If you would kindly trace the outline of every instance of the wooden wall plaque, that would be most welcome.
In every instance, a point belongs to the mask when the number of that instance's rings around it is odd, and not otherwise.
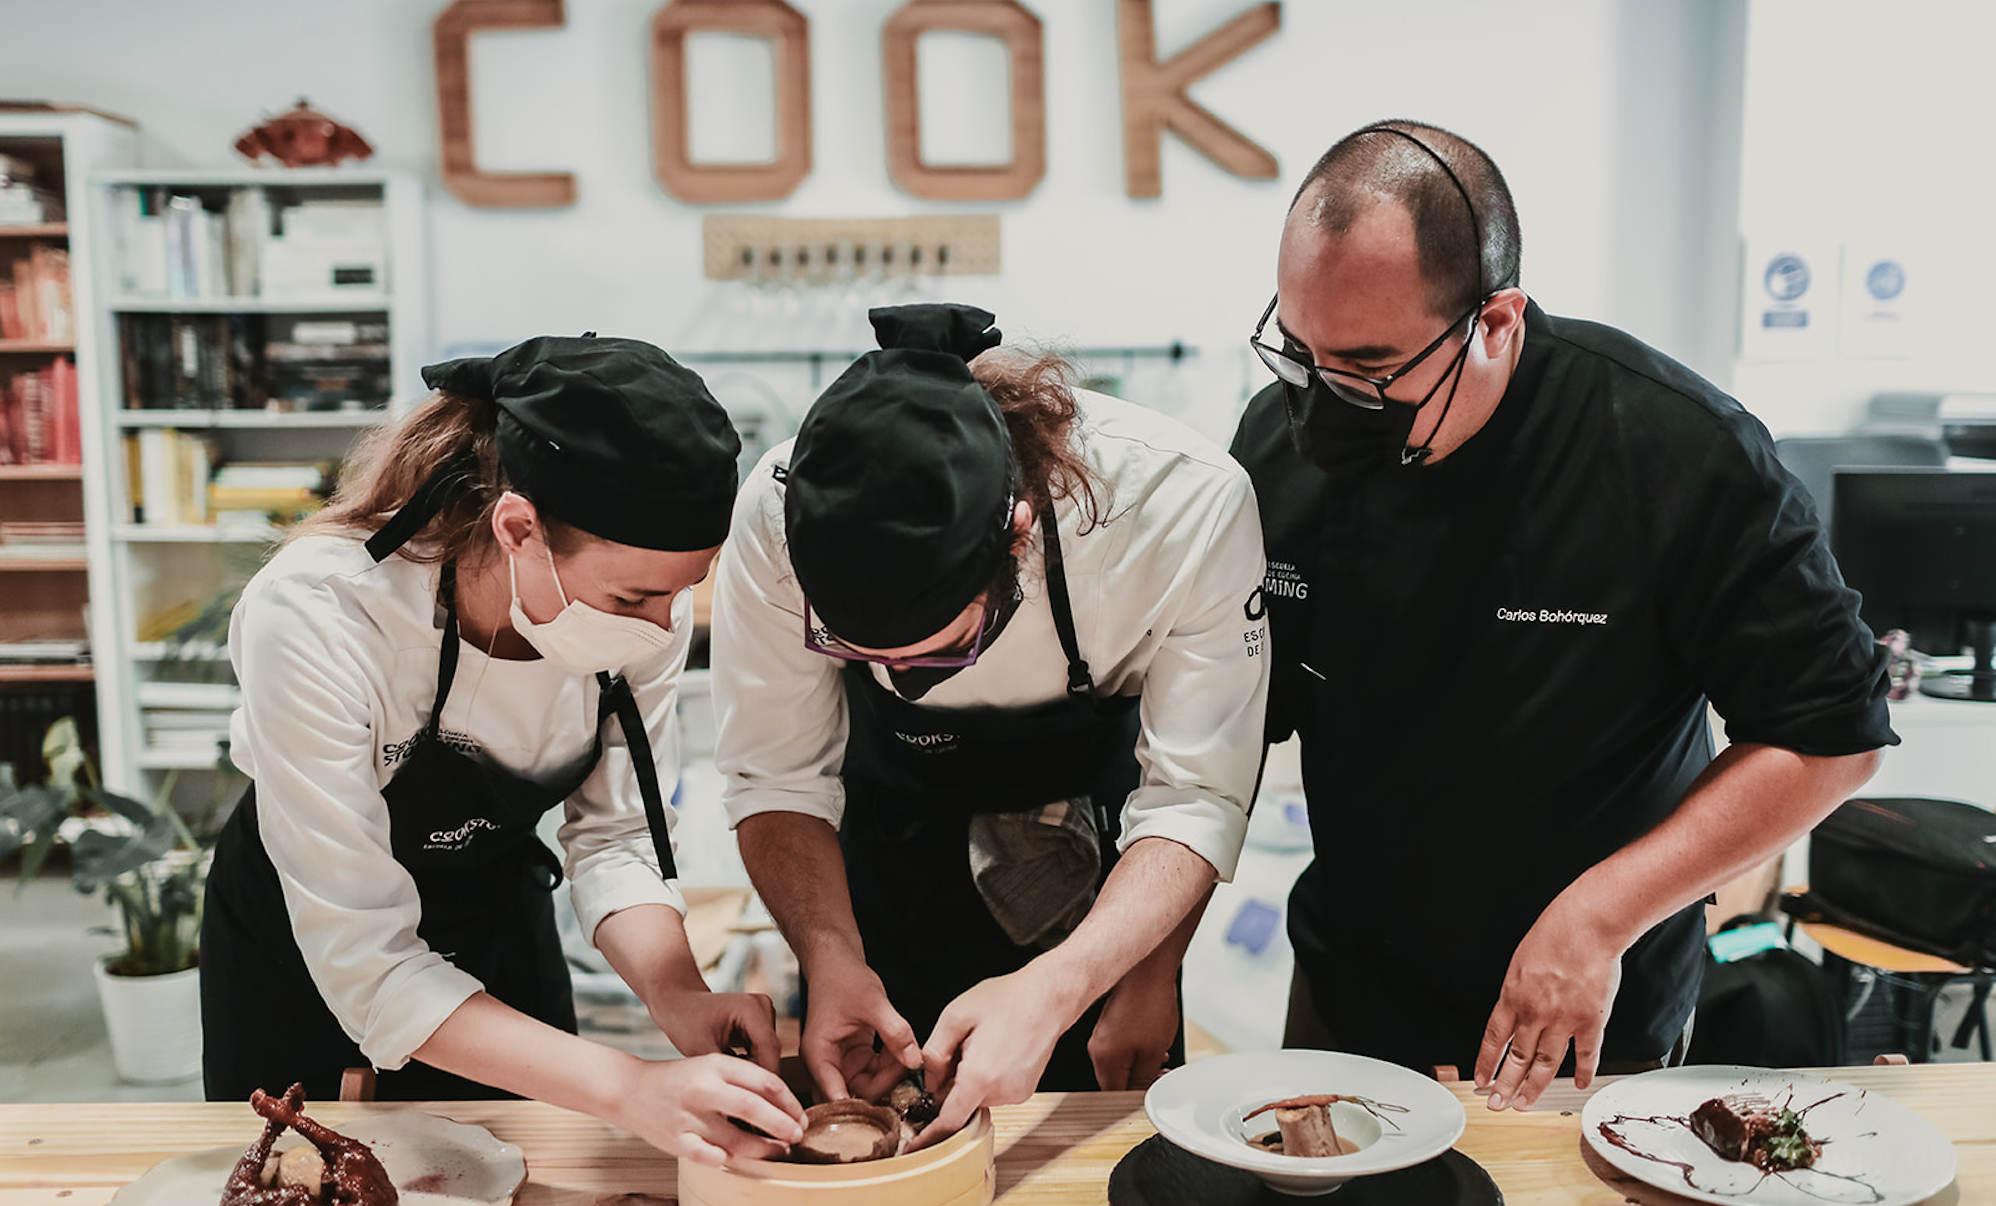
[[[1037,16],[1015,0],[908,0],[884,25],[883,71],[886,106],[888,167],[898,184],[913,196],[936,200],[1016,200],[1030,195],[1046,171],[1045,91],[1042,24]],[[942,30],[964,31],[998,37],[1007,45],[1011,70],[1011,161],[988,166],[931,166],[921,157],[917,57],[917,41],[923,33]]]
[[[674,0],[656,13],[652,23],[653,158],[656,175],[668,192],[686,202],[705,203],[772,200],[788,196],[811,173],[812,143],[808,19],[783,0]],[[766,163],[700,164],[690,159],[686,37],[695,31],[738,33],[766,38],[774,42],[776,103],[775,157]]]
[[[1281,21],[1280,4],[1272,0],[1253,6],[1164,63],[1157,62],[1152,0],[1118,0],[1127,195],[1135,199],[1161,196],[1161,142],[1166,127],[1232,174],[1253,179],[1274,179],[1278,174],[1277,159],[1265,149],[1189,98],[1189,86],[1279,30]]]
[[[574,204],[576,189],[573,175],[565,172],[497,173],[480,171],[474,158],[468,38],[480,29],[521,29],[559,27],[564,23],[563,0],[456,0],[437,17],[433,29],[440,124],[442,175],[445,186],[467,204],[484,207],[556,207]]]

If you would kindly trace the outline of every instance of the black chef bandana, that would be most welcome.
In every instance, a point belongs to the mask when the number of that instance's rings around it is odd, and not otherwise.
[[[997,404],[972,377],[966,362],[1001,342],[990,312],[964,305],[911,305],[872,309],[869,316],[882,349],[863,355],[830,386],[807,413],[796,439],[787,476],[785,523],[791,563],[815,618],[842,641],[874,649],[906,647],[940,633],[989,585],[1010,545],[1015,473],[1009,434]]]
[[[536,337],[494,356],[461,359],[423,367],[423,381],[433,389],[492,400],[498,408],[497,439],[501,464],[512,488],[532,500],[540,513],[615,543],[656,550],[689,551],[711,548],[726,539],[736,486],[740,442],[727,414],[698,377],[654,345],[636,339],[588,337]]]

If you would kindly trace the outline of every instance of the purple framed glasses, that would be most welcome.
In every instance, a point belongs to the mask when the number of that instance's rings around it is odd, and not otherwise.
[[[804,645],[811,651],[842,660],[880,664],[898,668],[963,668],[975,663],[980,655],[988,613],[980,617],[972,643],[967,652],[946,652],[904,657],[891,657],[857,650],[840,640],[814,618],[807,598],[804,603]]]

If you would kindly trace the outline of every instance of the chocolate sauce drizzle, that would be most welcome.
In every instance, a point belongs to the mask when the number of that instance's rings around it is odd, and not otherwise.
[[[1779,1178],[1791,1188],[1822,1201],[1863,1205],[1884,1201],[1884,1194],[1858,1175],[1828,1173],[1816,1167],[1778,1172],[1760,1171],[1759,1178],[1744,1190],[1734,1191],[1711,1185],[1701,1185],[1693,1176],[1699,1170],[1693,1163],[1676,1160],[1640,1148],[1623,1133],[1631,1124],[1648,1124],[1653,1126],[1678,1125],[1690,1130],[1690,1116],[1661,1115],[1645,1116],[1618,1115],[1599,1124],[1597,1130],[1607,1142],[1639,1158],[1678,1169],[1686,1184],[1699,1192],[1729,1197],[1747,1198],[1771,1177]],[[1806,1182],[1814,1177],[1840,1182],[1862,1189],[1869,1197],[1831,1196]],[[1809,1112],[1846,1094],[1839,1092],[1795,1112],[1804,1119]],[[1781,1108],[1792,1108],[1793,1093],[1791,1089]],[[1860,1093],[1860,1112],[1867,1096]],[[1831,1140],[1821,1140],[1827,1147]]]

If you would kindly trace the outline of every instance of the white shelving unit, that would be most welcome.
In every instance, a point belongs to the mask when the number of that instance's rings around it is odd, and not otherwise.
[[[418,369],[432,354],[421,182],[409,174],[360,168],[306,169],[114,169],[88,178],[88,210],[111,244],[92,263],[95,303],[88,307],[98,346],[109,351],[96,375],[83,374],[86,456],[99,467],[86,484],[94,514],[90,550],[94,599],[103,601],[102,639],[97,642],[100,676],[116,684],[99,694],[105,778],[112,786],[150,796],[167,772],[196,772],[216,766],[220,747],[188,739],[158,744],[149,738],[146,714],[159,684],[229,681],[226,648],[205,642],[179,647],[138,638],[148,619],[175,606],[199,608],[247,578],[282,534],[273,527],[136,521],[128,482],[125,437],[168,427],[213,440],[221,462],[340,459],[366,429],[387,421],[424,392]],[[125,324],[162,315],[310,316],[388,323],[390,391],[387,408],[289,411],[234,409],[229,398],[203,398],[201,408],[128,409],[121,336]],[[334,200],[381,206],[386,253],[384,281],[303,296],[166,296],[135,293],[123,258],[140,189],[200,197],[211,212],[225,209],[235,192],[264,190],[264,209],[273,214],[299,202]]]
[[[88,203],[90,174],[130,164],[136,155],[132,123],[90,111],[0,111],[0,153],[23,155],[39,166],[57,170],[65,212],[61,220],[18,226],[0,224],[0,272],[7,272],[21,249],[38,242],[63,242],[69,257],[71,305],[76,327],[71,340],[0,340],[0,389],[14,371],[37,371],[63,356],[76,363],[83,464],[0,467],[0,517],[83,520],[86,544],[83,548],[14,549],[0,558],[0,640],[87,639],[93,652],[90,664],[11,664],[0,667],[0,690],[34,690],[48,684],[94,685],[100,742],[108,749],[122,741],[115,700],[121,680],[104,655],[116,646],[114,588],[108,576],[112,514],[104,504],[105,462],[96,454],[104,437],[102,419],[92,404],[100,389],[107,359],[116,359],[91,317],[97,305],[92,279],[102,240]],[[91,703],[79,692],[77,707],[88,712]]]

